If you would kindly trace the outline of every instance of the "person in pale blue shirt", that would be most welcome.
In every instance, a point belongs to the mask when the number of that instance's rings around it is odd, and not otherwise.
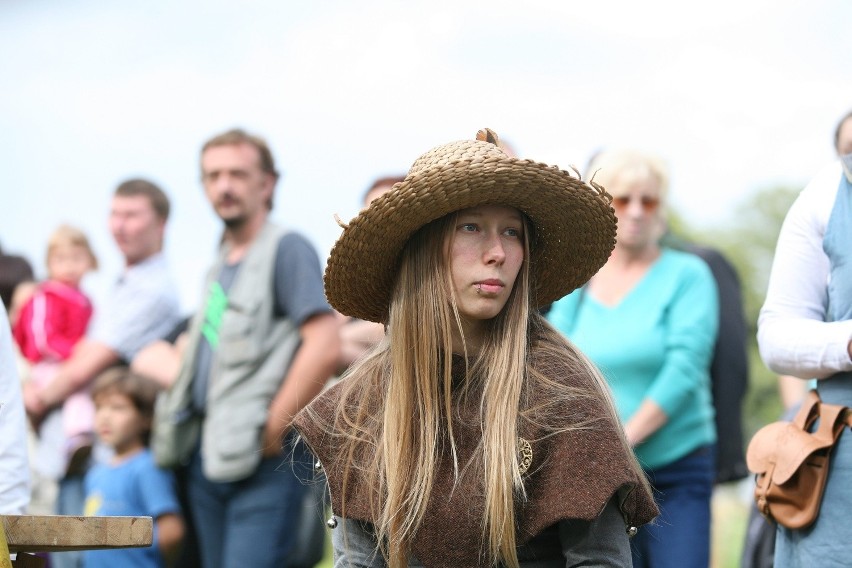
[[[710,547],[710,502],[715,473],[715,430],[709,370],[718,327],[718,301],[716,284],[708,267],[698,256],[660,247],[664,224],[663,207],[669,178],[665,167],[657,158],[634,151],[612,151],[599,154],[592,164],[593,180],[611,193],[618,222],[616,245],[611,257],[589,283],[553,304],[546,317],[599,367],[610,384],[627,437],[652,484],[661,513],[659,521],[632,541],[634,567],[707,567]]]
[[[162,253],[167,222],[170,211],[170,202],[163,190],[151,182],[143,179],[131,179],[119,184],[112,197],[109,219],[109,228],[114,240],[124,259],[124,269],[105,304],[96,306],[92,331],[76,345],[70,357],[62,363],[52,381],[44,387],[37,387],[33,381],[25,382],[23,393],[27,414],[34,423],[40,422],[49,410],[61,406],[71,394],[88,388],[100,373],[114,365],[129,362],[142,347],[166,334],[181,319],[175,286]],[[90,464],[91,445],[84,444],[73,449],[68,469],[60,480],[55,510],[57,514],[82,515],[84,501],[83,477]],[[76,550],[52,554],[51,562],[55,568],[80,568],[82,555]]]

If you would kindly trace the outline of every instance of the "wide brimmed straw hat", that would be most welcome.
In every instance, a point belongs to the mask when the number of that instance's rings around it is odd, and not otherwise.
[[[534,305],[538,307],[551,303],[586,283],[607,260],[615,244],[616,219],[610,204],[611,198],[600,185],[583,181],[577,171],[570,172],[541,163],[510,157],[499,147],[495,133],[486,129],[478,133],[477,139],[454,142],[434,148],[416,160],[405,178],[363,210],[347,225],[331,251],[324,277],[326,295],[331,305],[341,313],[357,318],[382,323],[387,321],[390,300],[399,264],[399,256],[409,238],[426,224],[459,210],[486,204],[496,204],[514,207],[526,214],[534,226],[530,263]]]

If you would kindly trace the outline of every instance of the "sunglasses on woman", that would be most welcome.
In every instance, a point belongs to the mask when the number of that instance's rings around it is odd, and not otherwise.
[[[652,213],[658,209],[660,203],[660,199],[656,197],[646,196],[632,196],[626,195],[612,198],[612,204],[615,209],[623,209],[627,208],[632,200],[638,200],[642,208],[645,213]]]

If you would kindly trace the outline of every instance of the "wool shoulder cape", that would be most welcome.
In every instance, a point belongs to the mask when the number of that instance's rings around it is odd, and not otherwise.
[[[618,439],[617,430],[621,428],[608,409],[604,396],[591,377],[569,373],[564,363],[547,360],[533,351],[533,365],[562,372],[551,378],[590,392],[591,396],[579,397],[574,408],[563,408],[556,417],[549,406],[547,424],[572,425],[591,417],[595,420],[589,427],[551,435],[552,430],[541,428],[539,420],[519,420],[520,437],[529,442],[532,450],[532,463],[523,475],[526,497],[516,496],[516,536],[519,547],[560,520],[594,521],[615,494],[625,522],[625,530],[650,522],[658,513],[653,498],[639,478],[642,474],[633,464],[629,449]],[[411,553],[425,566],[489,566],[482,544],[482,518],[484,506],[482,475],[463,472],[456,481],[448,444],[444,444],[424,519],[413,539]],[[322,394],[309,405],[320,419],[313,422],[304,411],[296,416],[294,425],[320,462],[328,481],[334,514],[374,524],[370,501],[370,489],[357,468],[350,468],[344,494],[347,455],[341,448],[343,437],[333,426],[344,385],[340,382]],[[482,437],[478,398],[460,407],[453,425],[460,472],[470,460]],[[384,396],[383,389],[353,375],[343,381],[360,381],[365,388],[355,394],[374,402]],[[464,379],[465,367],[462,357],[453,356],[453,383]],[[527,408],[535,408],[544,394],[532,392]],[[377,410],[370,420],[381,420],[377,404],[370,405]],[[381,510],[382,497],[376,495],[376,512]]]

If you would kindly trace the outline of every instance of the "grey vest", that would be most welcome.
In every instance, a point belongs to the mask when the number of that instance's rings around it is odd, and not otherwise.
[[[204,418],[194,414],[192,402],[192,383],[205,315],[203,308],[196,313],[190,326],[187,348],[178,377],[173,386],[158,399],[151,447],[157,462],[161,467],[172,467],[188,463],[200,435],[204,474],[212,481],[225,482],[246,478],[254,472],[261,459],[261,443],[271,401],[279,389],[300,342],[299,328],[288,318],[276,317],[274,290],[275,261],[278,242],[285,231],[267,221],[244,257],[228,296],[228,302],[219,331],[219,344],[213,354]],[[217,261],[208,274],[205,293],[216,279],[224,263],[228,250],[223,246]]]

